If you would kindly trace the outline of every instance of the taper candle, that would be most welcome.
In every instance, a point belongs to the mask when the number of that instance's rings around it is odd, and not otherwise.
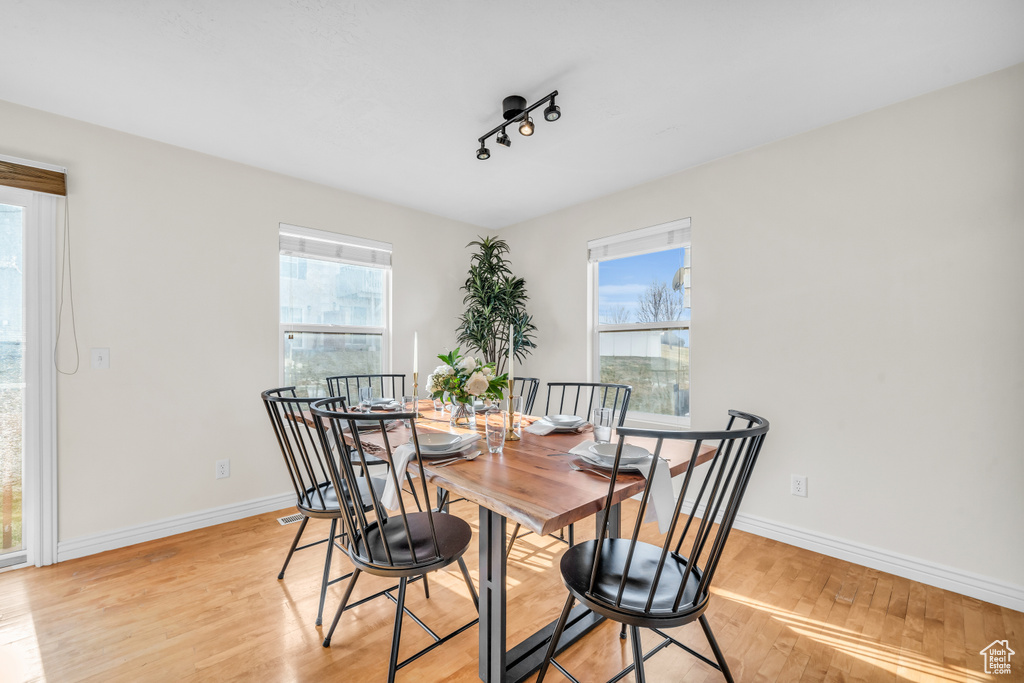
[[[514,357],[514,326],[510,325],[509,330],[509,346],[508,369],[507,373],[510,396],[513,394],[513,385],[514,375],[513,371]]]
[[[418,331],[414,331],[413,357],[413,373],[418,373]]]

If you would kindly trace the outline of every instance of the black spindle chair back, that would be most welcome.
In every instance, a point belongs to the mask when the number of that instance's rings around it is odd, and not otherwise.
[[[358,406],[360,397],[359,392],[361,388],[370,387],[373,398],[391,398],[399,402],[405,394],[405,383],[406,375],[393,373],[387,374],[340,375],[326,378],[328,392],[331,397],[345,397],[348,406]]]
[[[629,403],[632,388],[628,385],[608,383],[549,382],[545,411],[545,415],[562,414],[572,414],[587,420],[591,420],[591,411],[595,408],[611,408],[616,414],[616,424],[621,426],[624,422]]]
[[[305,515],[312,517],[336,517],[340,511],[338,499],[334,492],[329,472],[329,458],[317,433],[309,411],[311,404],[320,399],[296,397],[295,386],[264,391],[261,395],[280,447],[297,499],[296,507]]]
[[[522,406],[523,404],[522,412],[525,414],[532,414],[534,404],[539,387],[540,382],[538,378],[526,377],[515,377],[513,380],[513,392],[515,396],[521,396],[523,399]]]

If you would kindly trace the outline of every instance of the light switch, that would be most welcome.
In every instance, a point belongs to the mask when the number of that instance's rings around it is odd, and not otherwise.
[[[91,348],[91,365],[92,369],[108,369],[110,364],[109,358],[110,352],[109,348]]]

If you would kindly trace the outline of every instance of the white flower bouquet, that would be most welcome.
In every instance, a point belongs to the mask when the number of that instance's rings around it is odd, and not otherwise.
[[[442,398],[446,392],[455,403],[471,404],[478,398],[483,399],[500,400],[504,394],[504,390],[507,386],[507,375],[495,375],[495,363],[484,363],[475,357],[459,355],[460,348],[456,348],[448,354],[437,356],[443,363],[428,376],[426,383],[427,390],[433,398]]]

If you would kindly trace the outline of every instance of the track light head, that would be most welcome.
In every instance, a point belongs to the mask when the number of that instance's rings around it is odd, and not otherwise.
[[[544,116],[545,120],[551,122],[558,120],[560,117],[560,108],[555,103],[552,96],[549,106],[544,109]]]
[[[531,136],[534,131],[534,125],[531,117],[525,116],[520,124],[519,129],[520,134],[524,136]]]
[[[482,160],[486,160],[490,158],[490,153],[489,149],[482,145],[481,146],[477,153],[477,159]]]
[[[510,139],[507,135],[504,127],[496,137],[496,142],[501,145],[508,147],[510,147],[511,143]]]

